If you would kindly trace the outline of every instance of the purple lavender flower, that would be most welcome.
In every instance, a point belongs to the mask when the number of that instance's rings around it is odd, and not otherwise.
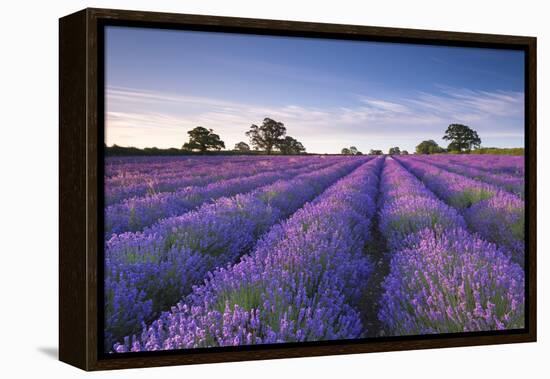
[[[514,263],[500,250],[493,244],[484,241],[462,229],[453,229],[440,233],[426,229],[417,235],[409,248],[394,253],[391,263],[391,271],[383,284],[385,291],[381,301],[379,317],[391,335],[426,334],[524,328],[524,273],[520,266]]]
[[[142,351],[359,338],[367,334],[361,312],[374,267],[367,252],[371,250],[373,219],[387,242],[390,273],[383,282],[378,317],[387,335],[401,335],[523,328],[524,322],[524,273],[521,265],[524,255],[524,204],[521,198],[523,160],[506,157],[475,157],[443,155],[426,157],[375,158],[365,157],[242,157],[165,158],[112,158],[106,168],[106,180],[113,189],[120,188],[120,198],[108,208],[109,231],[122,232],[105,239],[105,350],[115,352]],[[150,185],[151,191],[127,200],[123,187]],[[198,183],[188,188],[170,187],[178,177]]]
[[[525,257],[525,221],[524,202],[517,197],[507,193],[501,192],[489,199],[480,202],[468,209],[465,213],[466,220],[470,226],[484,238],[489,241],[494,242],[504,247],[512,256],[515,261],[523,266]]]
[[[338,161],[324,168],[286,181],[279,181],[246,194],[220,198],[212,203],[206,204],[193,211],[163,220],[141,232],[116,235],[106,242],[105,255],[105,293],[110,295],[105,297],[105,332],[107,345],[125,335],[136,332],[143,322],[147,322],[189,293],[193,285],[200,284],[208,271],[234,262],[253,248],[257,240],[276,222],[289,216],[341,177],[347,174],[369,158]],[[127,306],[123,304],[134,304],[135,313],[120,310]]]
[[[490,169],[488,165],[483,169],[478,168],[458,163],[453,163],[454,161],[446,155],[436,155],[428,158],[425,156],[418,156],[413,158],[452,172],[499,187],[505,190],[515,194],[523,198],[525,191],[524,176],[515,175],[508,173],[503,173],[495,174],[494,172],[486,171]],[[486,163],[490,163],[485,156],[481,160]]]
[[[424,188],[423,184],[392,159],[387,161],[383,170],[380,222],[381,232],[387,237],[391,253],[390,273],[383,282],[384,293],[380,302],[379,319],[388,333],[392,335],[423,334],[522,328],[524,321],[524,273],[520,266],[512,262],[507,254],[494,245],[466,232],[464,219],[454,210],[445,204]],[[483,200],[472,207],[482,207]]]
[[[465,218],[470,229],[489,241],[495,243],[513,257],[516,262],[524,265],[524,225],[525,221],[524,210],[524,201],[517,196],[485,183],[480,182],[449,172],[427,163],[421,162],[416,158],[410,158],[406,159],[400,158],[400,160],[409,170],[422,179],[425,184],[439,196],[450,205],[457,207]]]
[[[378,178],[383,159],[375,159],[363,165],[328,189],[314,201],[305,205],[287,220],[276,226],[259,241],[254,252],[244,257],[235,265],[221,268],[210,274],[204,285],[195,287],[188,297],[145,328],[140,336],[123,338],[112,348],[117,352],[285,342],[323,340],[361,337],[364,332],[359,313],[356,308],[366,281],[372,271],[372,265],[363,250],[370,238],[370,219],[376,212],[375,201]],[[365,206],[356,208],[357,201],[365,201]]]
[[[255,189],[272,183],[278,180],[290,179],[296,176],[327,167],[335,163],[334,161],[325,161],[312,164],[296,163],[278,170],[271,167],[264,172],[247,175],[252,169],[251,168],[243,174],[235,172],[233,177],[212,182],[202,186],[203,181],[185,182],[182,178],[179,183],[180,189],[164,192],[156,192],[140,197],[130,197],[120,203],[109,205],[105,211],[105,237],[109,238],[114,234],[118,234],[129,231],[139,231],[161,219],[179,215],[196,208],[203,204],[221,197],[226,197],[251,191]],[[220,177],[226,177],[230,174],[226,172],[222,175],[218,174],[224,167],[210,169],[215,171],[206,180],[213,180]],[[138,185],[145,185],[143,182]]]

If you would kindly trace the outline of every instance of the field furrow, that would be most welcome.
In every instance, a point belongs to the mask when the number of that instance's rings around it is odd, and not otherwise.
[[[377,159],[366,163],[338,181],[312,202],[306,204],[291,217],[271,230],[257,245],[253,253],[242,258],[240,262],[230,267],[217,269],[202,286],[195,287],[189,296],[144,329],[140,336],[127,337],[114,347],[116,352],[236,345],[327,340],[357,338],[365,334],[360,315],[356,308],[373,267],[371,261],[363,252],[370,239],[371,218],[375,215],[378,175],[383,159]]]
[[[495,174],[479,169],[468,166],[446,162],[441,162],[439,156],[435,157],[436,158],[416,157],[412,159],[417,159],[422,162],[428,163],[448,171],[452,172],[499,187],[504,190],[519,196],[523,198],[525,193],[525,181],[523,177],[506,174]]]
[[[104,350],[120,352],[323,340],[522,328],[524,321],[524,201],[518,192],[523,180],[511,172],[520,170],[520,159],[488,158],[483,162],[462,155],[412,156],[387,158],[331,156],[259,157],[126,158],[112,160],[107,179],[113,188],[120,188],[122,201],[105,208],[104,323]],[[165,192],[126,197],[138,186],[147,186],[143,179],[155,181],[154,193],[173,180],[204,180],[206,184],[180,187]],[[504,171],[491,172],[472,165],[494,164]]]
[[[514,176],[523,178],[525,174],[525,162],[523,156],[492,156],[488,155],[480,156],[475,154],[467,155],[458,155],[440,155],[436,157],[450,163],[454,163],[495,174],[513,175]]]
[[[173,172],[196,171],[200,172],[203,167],[215,166],[219,166],[223,164],[240,165],[246,165],[252,162],[261,164],[262,162],[269,163],[275,160],[281,161],[294,160],[294,157],[242,156],[207,156],[145,156],[123,157],[107,157],[105,164],[105,172],[106,180],[121,178],[131,178],[134,176],[153,175],[151,176],[164,175]]]
[[[524,201],[519,197],[502,190],[496,186],[471,179],[462,175],[456,174],[433,165],[413,159],[398,158],[400,162],[440,198],[448,204],[459,210],[464,217],[470,230],[477,233],[483,238],[498,245],[507,251],[517,263],[523,265],[525,258],[525,218]]]
[[[289,180],[281,180],[249,193],[230,197],[224,197],[182,215],[165,219],[142,232],[117,234],[105,244],[105,340],[107,350],[112,347],[111,343],[138,330],[144,321],[149,321],[161,311],[174,304],[190,291],[192,286],[203,281],[207,272],[233,262],[251,250],[259,237],[269,230],[271,226],[284,219],[317,196],[333,183],[366,162],[369,158],[346,159],[328,167],[311,172]]]
[[[380,304],[379,319],[389,335],[407,335],[509,329],[524,327],[524,273],[520,266],[513,262],[508,255],[494,245],[483,240],[465,230],[465,221],[456,209],[439,200],[424,184],[394,160],[387,160],[382,175],[382,198],[380,214],[380,227],[382,234],[386,236],[391,252],[390,272],[383,285],[385,291]]]
[[[126,200],[121,203],[108,206],[105,212],[105,235],[108,240],[112,235],[130,231],[133,232],[142,230],[161,219],[180,215],[198,207],[204,203],[211,202],[218,198],[232,196],[240,193],[244,193],[272,183],[278,180],[285,180],[336,164],[333,160],[327,160],[320,163],[285,167],[250,176],[236,177],[211,183],[205,186],[195,186],[185,187],[174,192],[166,192],[149,196],[132,198]]]
[[[301,168],[313,163],[319,163],[319,159],[315,157],[298,160],[291,158],[284,158],[272,160],[247,161],[243,162],[231,160],[227,162],[220,160],[204,164],[197,164],[191,167],[178,161],[177,166],[145,174],[141,172],[122,172],[118,176],[107,178],[105,184],[105,202],[107,206],[114,205],[129,199],[147,197],[177,191],[187,187],[196,186],[204,186],[222,180],[256,175],[260,173],[279,171],[283,168],[296,169]],[[333,161],[339,158],[332,158]]]

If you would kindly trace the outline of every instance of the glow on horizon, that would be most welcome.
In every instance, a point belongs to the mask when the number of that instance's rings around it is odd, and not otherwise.
[[[486,49],[449,48],[388,44],[256,36],[230,35],[201,32],[161,32],[154,30],[115,27],[107,29],[106,74],[106,145],[169,148],[179,148],[188,140],[187,131],[199,125],[214,130],[231,150],[238,141],[249,142],[245,135],[251,124],[260,124],[266,116],[286,124],[288,134],[299,139],[310,153],[338,153],[344,147],[355,146],[366,154],[371,149],[388,150],[392,145],[411,152],[421,140],[432,139],[445,147],[447,142],[441,138],[449,123],[464,123],[477,130],[485,147],[524,147],[524,115],[523,62],[519,53]],[[355,57],[368,57],[364,67],[353,67]],[[331,47],[343,57],[337,60],[325,51]],[[276,56],[261,56],[266,47],[274,49]],[[405,66],[398,59],[409,58]],[[464,67],[460,59],[472,64]]]

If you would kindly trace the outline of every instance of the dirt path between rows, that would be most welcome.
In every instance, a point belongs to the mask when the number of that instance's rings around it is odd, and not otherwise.
[[[389,257],[387,253],[387,248],[386,241],[379,230],[379,213],[377,212],[371,224],[371,232],[372,240],[365,248],[365,252],[370,258],[374,266],[374,270],[366,285],[366,289],[363,296],[360,306],[363,324],[366,330],[365,337],[379,337],[384,335],[383,328],[378,318],[379,303],[383,292],[382,283],[389,272]],[[381,196],[379,179],[376,201],[378,205]],[[379,174],[380,179],[383,166]]]

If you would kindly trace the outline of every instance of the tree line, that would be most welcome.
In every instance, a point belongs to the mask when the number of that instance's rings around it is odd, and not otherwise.
[[[198,126],[187,132],[189,139],[180,149],[174,148],[167,149],[151,148],[140,149],[132,147],[123,147],[115,145],[111,147],[104,146],[106,155],[176,155],[201,153],[216,154],[271,154],[275,153],[287,155],[305,154],[306,150],[302,143],[290,136],[286,135],[287,131],[283,123],[274,120],[270,118],[265,118],[260,126],[253,124],[245,134],[249,139],[249,144],[243,141],[237,142],[232,150],[225,150],[225,144],[214,130]],[[481,140],[477,132],[468,126],[460,124],[450,124],[446,130],[443,139],[450,142],[446,148],[441,147],[433,140],[424,140],[415,147],[415,154],[460,153],[523,155],[524,148],[489,148],[481,147]],[[364,155],[356,146],[341,148],[340,155]],[[388,149],[387,155],[409,155],[408,150],[402,150],[397,145]],[[377,149],[372,149],[367,154],[372,155],[383,155],[384,151]]]
[[[262,151],[266,154],[271,155],[275,150],[285,155],[293,155],[305,153],[306,150],[302,143],[290,136],[286,135],[287,130],[282,122],[278,122],[270,118],[265,118],[260,126],[252,124],[250,128],[245,134],[249,139],[250,145],[243,141],[236,143],[233,150],[240,152],[247,152],[251,151],[251,146],[256,151]],[[218,134],[215,134],[213,129],[207,129],[201,126],[198,126],[187,132],[189,136],[189,141],[183,144],[182,150],[187,151],[197,151],[203,153],[210,151],[219,151],[227,147]]]
[[[450,124],[446,130],[444,135],[442,138],[450,142],[447,148],[440,147],[434,140],[426,140],[417,145],[415,149],[415,154],[432,154],[449,152],[450,153],[469,153],[473,151],[481,150],[481,140],[477,132],[468,126],[461,124]],[[388,151],[388,155],[407,155],[409,154],[407,150],[402,150],[398,147],[391,147]],[[382,150],[371,149],[368,155],[381,155],[383,154]],[[350,149],[345,148],[340,152],[345,155],[349,155]],[[496,149],[490,149],[491,151]]]
[[[249,138],[250,144],[240,140],[235,146],[233,150],[239,152],[251,152],[251,147],[256,151],[262,151],[269,155],[276,151],[286,155],[292,155],[306,153],[305,149],[301,142],[290,136],[286,135],[287,130],[283,123],[266,117],[260,126],[253,124],[245,134]],[[415,149],[416,154],[456,153],[469,152],[473,149],[479,149],[481,145],[481,140],[475,130],[463,124],[450,124],[442,138],[450,142],[446,149],[441,147],[433,140],[422,141]],[[213,129],[208,129],[198,126],[188,132],[189,141],[182,146],[183,151],[197,151],[203,153],[210,151],[219,151],[225,148],[225,144],[221,139],[219,135],[214,133]],[[341,155],[363,155],[354,145],[341,149]],[[409,155],[408,151],[395,146],[388,150],[388,155]],[[368,155],[383,155],[383,150],[371,149]]]
[[[431,140],[422,141],[419,145],[416,146],[416,153],[421,154],[426,154],[443,153],[447,152],[452,153],[457,153],[470,152],[474,149],[479,149],[481,145],[481,140],[477,132],[468,126],[461,124],[450,124],[446,130],[444,135],[441,139],[450,141],[446,149],[439,146],[435,141]]]

